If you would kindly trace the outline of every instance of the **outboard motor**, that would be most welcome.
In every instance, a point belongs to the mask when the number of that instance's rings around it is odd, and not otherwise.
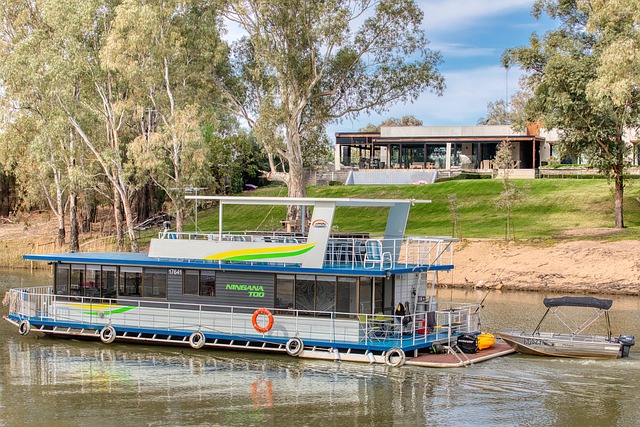
[[[457,337],[457,345],[463,353],[470,354],[475,354],[477,351],[477,336],[470,334],[463,334]]]
[[[630,347],[634,345],[635,341],[634,336],[626,335],[620,335],[618,339],[618,341],[622,344],[621,351],[621,357],[628,357],[629,355]]]

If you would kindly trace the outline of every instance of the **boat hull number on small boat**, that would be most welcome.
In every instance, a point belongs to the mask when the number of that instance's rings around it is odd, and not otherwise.
[[[269,331],[273,326],[274,322],[274,318],[272,314],[268,309],[264,308],[259,308],[253,313],[252,320],[252,324],[255,330],[261,333],[265,333]],[[258,319],[261,315],[266,316],[268,322],[264,327],[258,323]]]

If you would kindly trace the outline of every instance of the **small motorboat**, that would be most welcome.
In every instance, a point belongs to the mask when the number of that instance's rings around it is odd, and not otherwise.
[[[589,297],[565,297],[556,298],[545,298],[543,302],[547,309],[544,315],[533,332],[508,331],[499,333],[500,337],[517,352],[530,355],[581,358],[612,359],[629,356],[630,347],[635,344],[634,337],[629,335],[612,336],[608,311],[612,305],[612,300]],[[555,316],[562,324],[568,328],[568,332],[561,333],[549,332],[541,332],[540,327],[549,313]],[[563,311],[563,307],[580,307],[594,310],[581,324],[577,323]],[[585,334],[585,330],[603,316],[605,320],[608,332],[606,336]]]

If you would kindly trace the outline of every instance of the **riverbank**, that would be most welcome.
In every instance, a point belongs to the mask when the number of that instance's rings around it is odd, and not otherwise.
[[[600,240],[571,240],[552,244],[544,243],[509,242],[493,240],[476,240],[461,242],[455,252],[455,271],[446,278],[442,277],[441,282],[450,281],[447,286],[483,289],[534,291],[550,291],[580,293],[600,293],[640,295],[640,240],[627,240],[611,242]]]
[[[453,273],[442,273],[438,280],[444,286],[462,288],[583,293],[602,293],[640,295],[640,240],[606,241],[607,237],[617,232],[612,229],[581,229],[566,232],[566,241],[556,242],[543,241],[534,243],[522,240],[511,242],[495,239],[467,239],[456,244],[454,257],[455,267]],[[47,214],[29,216],[28,222],[0,224],[0,267],[29,268],[31,264],[20,259],[23,253],[58,252],[55,244],[56,224]],[[97,251],[112,250],[102,237],[93,236],[84,240],[80,248],[84,251]]]

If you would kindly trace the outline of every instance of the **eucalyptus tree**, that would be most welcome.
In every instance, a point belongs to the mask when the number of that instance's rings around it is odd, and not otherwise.
[[[108,69],[119,74],[129,82],[130,91],[126,101],[140,122],[141,131],[130,147],[129,153],[141,169],[148,171],[151,179],[167,193],[176,210],[176,224],[178,231],[182,231],[185,211],[184,188],[206,186],[211,178],[209,172],[209,148],[204,139],[202,129],[206,119],[213,121],[210,107],[215,101],[215,88],[211,76],[221,73],[227,60],[226,44],[221,41],[219,33],[219,17],[215,2],[199,0],[171,0],[160,2],[125,1],[115,9],[116,16],[100,57]]]
[[[613,181],[615,227],[624,228],[623,211],[624,173],[630,146],[622,139],[626,128],[637,127],[638,121],[637,60],[634,56],[638,46],[637,23],[633,14],[626,13],[634,4],[637,11],[637,1],[538,0],[534,6],[534,14],[538,17],[545,13],[559,22],[559,27],[542,37],[532,35],[529,46],[511,49],[502,57],[505,64],[518,63],[529,73],[527,83],[533,92],[533,97],[527,102],[526,111],[529,121],[539,120],[547,129],[557,128],[560,132],[562,146],[565,151],[584,153],[591,163]],[[605,16],[618,17],[612,21]],[[636,45],[629,50],[623,48]]]
[[[64,244],[66,235],[65,226],[65,213],[69,212],[70,236],[70,250],[79,250],[77,204],[78,192],[82,184],[84,173],[77,167],[76,158],[82,152],[59,103],[61,97],[77,97],[78,85],[66,64],[73,55],[74,47],[59,29],[66,24],[53,2],[33,2],[9,0],[2,4],[0,11],[2,24],[0,54],[0,74],[3,83],[5,111],[10,111],[11,119],[6,122],[7,132],[4,139],[23,160],[16,168],[23,187],[34,192],[26,193],[33,201],[42,193],[58,221],[58,245]]]
[[[226,18],[240,26],[247,34],[245,39],[236,44],[233,57],[233,70],[237,79],[220,78],[219,82],[235,110],[254,130],[270,157],[269,177],[287,183],[289,197],[306,196],[303,170],[305,145],[314,142],[312,135],[325,127],[329,122],[356,116],[363,112],[384,112],[394,103],[412,101],[428,89],[440,94],[445,86],[437,68],[441,60],[439,54],[430,50],[422,26],[423,13],[414,0],[330,0],[322,1],[300,0],[230,0],[224,13]],[[283,160],[283,167],[278,170],[274,155]],[[293,208],[288,217],[299,217],[300,212]]]

